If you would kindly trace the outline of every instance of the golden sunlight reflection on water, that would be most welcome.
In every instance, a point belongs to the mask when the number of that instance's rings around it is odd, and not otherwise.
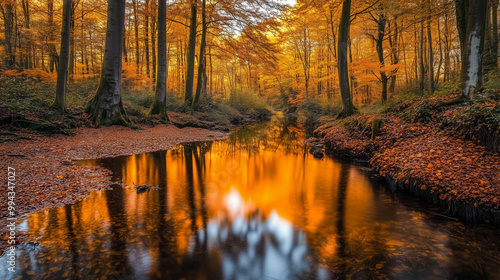
[[[327,157],[318,161],[298,141],[305,139],[301,129],[282,123],[269,127],[255,127],[233,135],[226,141],[192,143],[180,145],[172,150],[109,159],[85,161],[79,164],[100,164],[112,170],[115,179],[130,187],[124,188],[116,186],[113,191],[94,192],[76,204],[34,213],[19,225],[19,229],[39,239],[40,245],[21,245],[19,252],[19,270],[13,275],[4,275],[0,268],[0,278],[28,278],[35,273],[42,279],[88,278],[151,279],[326,279],[338,277],[408,279],[477,278],[500,274],[499,241],[495,230],[472,228],[457,222],[434,219],[412,202],[397,197],[371,182],[368,176],[358,168]],[[147,184],[159,187],[139,194],[132,186]]]

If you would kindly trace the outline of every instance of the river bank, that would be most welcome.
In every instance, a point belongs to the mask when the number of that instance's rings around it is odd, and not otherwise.
[[[221,139],[227,137],[227,133],[197,128],[178,128],[172,125],[160,124],[153,127],[141,125],[137,130],[119,126],[104,127],[97,129],[84,127],[70,130],[73,136],[61,135],[45,136],[29,132],[22,134],[23,138],[30,138],[0,144],[0,156],[4,173],[0,180],[0,209],[4,209],[0,214],[0,233],[3,239],[2,246],[6,245],[7,231],[6,225],[8,214],[8,206],[7,171],[9,167],[15,169],[15,210],[17,218],[51,206],[51,208],[73,203],[77,200],[87,196],[90,191],[109,188],[111,176],[108,170],[97,167],[83,167],[73,165],[74,160],[102,158],[136,154],[160,150],[167,150],[182,142],[201,141]]]
[[[377,115],[356,115],[344,120],[332,120],[315,130],[315,136],[322,140],[328,152],[344,157],[369,161],[370,165],[377,174],[386,179],[393,191],[397,190],[407,192],[445,209],[449,214],[471,222],[482,222],[500,225],[500,156],[496,153],[490,152],[483,146],[470,141],[464,140],[439,129],[439,125],[433,121],[426,124],[416,122],[406,122],[399,118],[392,115],[386,115],[382,117]],[[376,133],[372,136],[371,125],[374,120],[381,120],[383,124]]]

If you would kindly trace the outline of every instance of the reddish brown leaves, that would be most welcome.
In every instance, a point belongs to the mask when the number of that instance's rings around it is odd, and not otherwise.
[[[455,200],[467,202],[487,209],[500,209],[500,155],[488,153],[485,148],[476,144],[449,136],[442,132],[436,133],[436,127],[431,123],[424,125],[417,123],[406,124],[393,116],[384,117],[384,126],[382,130],[382,134],[373,141],[363,137],[353,138],[348,129],[342,126],[330,125],[319,131],[324,137],[327,146],[349,155],[366,157],[364,146],[378,147],[373,152],[372,165],[376,171],[383,176],[387,175],[401,182],[416,184],[422,190],[429,190],[433,193],[437,192],[441,200]]]

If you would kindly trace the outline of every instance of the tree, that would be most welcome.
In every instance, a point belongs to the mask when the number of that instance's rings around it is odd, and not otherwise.
[[[459,32],[459,36],[461,49],[461,59],[462,95],[469,100],[473,95],[479,91],[482,85],[482,55],[484,44],[485,31],[488,0],[479,0],[475,1],[469,0],[455,0],[457,19],[457,27]]]
[[[347,57],[347,46],[349,34],[350,16],[351,0],[343,0],[342,11],[340,20],[338,40],[338,73],[340,89],[342,101],[342,110],[339,114],[339,117],[346,117],[355,114],[357,110],[354,106],[352,100],[349,84],[349,77]]]
[[[14,31],[15,11],[15,1],[9,0],[3,2],[5,3],[0,5],[1,12],[3,17],[4,25],[4,43],[5,41],[4,52],[5,52],[3,62],[4,66],[9,67],[13,67],[15,63],[15,59],[14,48],[15,48],[13,40]]]
[[[194,79],[195,57],[196,31],[197,13],[197,0],[191,0],[191,11],[189,33],[189,38],[187,60],[187,70],[185,86],[185,95],[184,93],[185,101],[185,105],[191,106],[193,101],[193,89]]]
[[[156,88],[155,99],[151,107],[149,114],[159,114],[160,118],[168,121],[168,116],[166,113],[166,104],[167,72],[166,43],[167,45],[166,30],[166,0],[159,0],[158,11],[158,26],[157,30],[158,34],[158,66],[156,74]]]
[[[56,92],[56,96],[52,106],[64,112],[65,108],[66,86],[67,82],[69,62],[70,42],[70,35],[72,12],[72,0],[63,0],[63,13],[62,24],[61,39],[59,60],[57,72]]]
[[[206,60],[205,56],[206,40],[207,29],[206,10],[206,0],[202,0],[202,34],[199,53],[199,61],[197,85],[194,100],[194,104],[198,103],[200,96],[202,92],[206,93],[206,74],[205,70]]]
[[[385,69],[385,65],[383,43],[385,34],[385,30],[387,19],[387,14],[383,10],[378,14],[374,14],[370,12],[371,19],[377,24],[377,35],[367,34],[375,41],[378,58],[380,65],[380,80],[382,84],[382,89],[381,98],[384,103],[387,99],[387,91],[388,91],[387,87],[389,78],[386,73]]]
[[[122,60],[122,51],[124,34],[125,0],[118,0],[116,1],[108,1],[107,29],[106,30],[105,49],[99,86],[95,95],[86,106],[85,111],[90,114],[93,123],[97,126],[103,125],[124,124],[130,123],[123,107],[120,91],[121,82]]]

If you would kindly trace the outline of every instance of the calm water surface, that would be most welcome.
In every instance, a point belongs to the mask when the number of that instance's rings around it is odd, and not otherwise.
[[[39,245],[25,244],[18,246],[16,274],[7,271],[6,256],[0,257],[0,279],[319,279],[500,279],[500,229],[462,223],[436,215],[437,210],[401,194],[392,194],[382,185],[371,180],[369,174],[362,168],[327,157],[321,160],[315,159],[300,142],[304,137],[303,130],[292,121],[278,118],[269,123],[254,125],[234,132],[228,140],[182,144],[171,150],[130,156],[80,162],[81,165],[102,165],[113,171],[114,179],[128,186],[147,184],[159,187],[139,194],[135,189],[115,186],[113,190],[94,192],[76,204],[34,213],[19,224],[19,230],[39,239]]]

